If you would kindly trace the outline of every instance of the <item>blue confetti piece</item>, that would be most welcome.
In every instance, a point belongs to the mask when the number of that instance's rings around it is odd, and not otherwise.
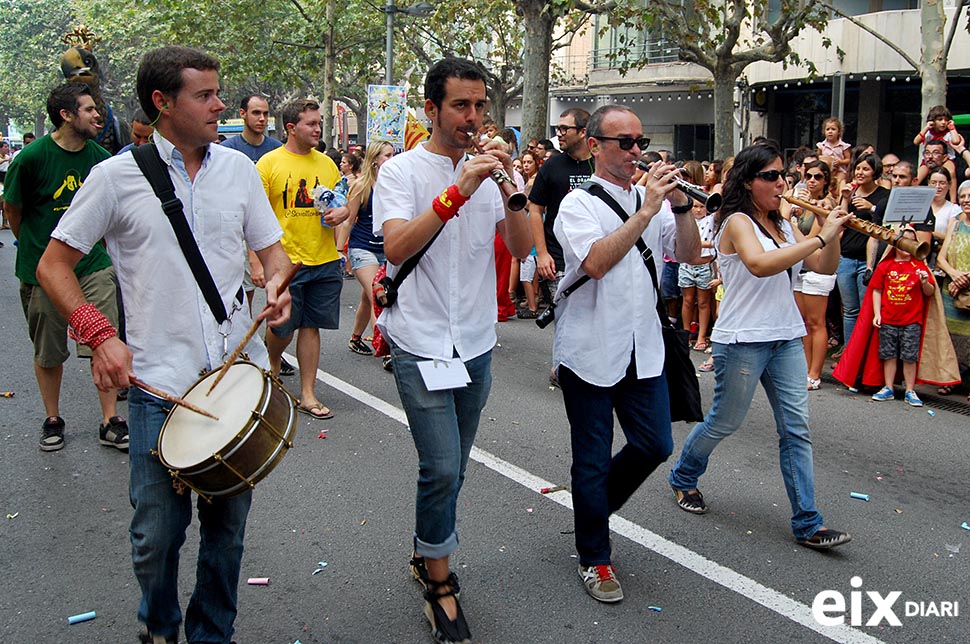
[[[968,522],[963,522],[961,525],[961,527],[965,530],[966,530],[970,531],[970,524],[966,523]]]
[[[96,617],[96,612],[94,611],[84,613],[75,615],[69,617],[68,620],[69,625],[73,625],[79,623],[95,619]]]
[[[658,606],[648,606],[648,610],[654,611],[657,612],[661,612],[662,610],[662,608]]]
[[[868,494],[864,494],[853,492],[851,493],[850,494],[851,498],[862,500],[868,502],[870,501],[870,497]]]
[[[928,415],[932,417],[935,417],[936,413],[932,410],[927,410]]]

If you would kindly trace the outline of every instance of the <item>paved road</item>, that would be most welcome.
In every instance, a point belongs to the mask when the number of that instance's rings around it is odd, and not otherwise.
[[[569,440],[559,391],[547,387],[551,334],[524,320],[501,324],[493,361],[494,382],[459,508],[461,544],[454,561],[463,582],[462,601],[477,642],[506,644],[608,642],[967,642],[970,533],[959,526],[970,519],[967,485],[967,417],[940,409],[933,416],[897,402],[876,404],[828,383],[810,398],[816,457],[817,500],[828,525],[853,532],[853,544],[826,555],[794,545],[788,527],[788,505],[778,470],[776,440],[767,401],[759,393],[742,431],[720,446],[701,485],[712,511],[701,518],[677,510],[663,476],[652,476],[614,520],[614,558],[628,599],[616,606],[600,605],[586,596],[576,575],[569,494],[540,495],[539,487],[569,483]],[[416,458],[391,377],[376,360],[352,354],[345,348],[358,286],[346,282],[341,332],[324,333],[318,393],[338,414],[328,422],[301,417],[296,447],[258,488],[249,525],[242,577],[270,577],[270,586],[242,586],[236,639],[241,643],[429,643],[418,588],[403,570],[410,550]],[[5,366],[0,387],[17,395],[0,403],[0,570],[9,589],[0,594],[0,643],[123,643],[135,641],[138,589],[130,567],[126,455],[97,444],[98,410],[86,365],[73,359],[67,364],[61,411],[68,424],[67,448],[54,454],[36,449],[42,414],[13,272],[12,236],[0,232],[0,338]],[[815,595],[829,588],[849,596],[854,575],[863,578],[862,591],[902,594],[893,606],[903,625],[823,628],[811,616]],[[959,618],[905,617],[906,602],[960,602]],[[181,590],[186,602],[194,579],[197,524],[192,525],[186,547]],[[96,620],[68,627],[67,616],[97,610]],[[677,423],[673,436],[678,450],[690,428]],[[876,608],[863,596],[860,613],[863,625]],[[711,375],[701,374],[703,397],[710,402]],[[848,497],[854,491],[872,495],[869,503]],[[328,564],[320,574],[311,574],[321,560]]]

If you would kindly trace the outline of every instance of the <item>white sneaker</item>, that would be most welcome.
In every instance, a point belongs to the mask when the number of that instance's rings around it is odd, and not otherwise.
[[[623,598],[623,592],[612,565],[578,566],[579,575],[583,581],[587,593],[596,600],[606,603],[620,602]]]

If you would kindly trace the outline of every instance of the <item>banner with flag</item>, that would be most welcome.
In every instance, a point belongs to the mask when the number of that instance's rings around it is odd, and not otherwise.
[[[410,150],[423,141],[430,138],[430,132],[417,120],[413,114],[408,113],[404,143],[404,150]]]

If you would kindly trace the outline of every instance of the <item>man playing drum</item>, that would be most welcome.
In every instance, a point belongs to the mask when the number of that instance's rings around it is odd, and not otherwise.
[[[203,52],[170,45],[145,54],[136,77],[140,105],[156,125],[153,141],[183,206],[183,212],[227,311],[233,310],[231,328],[217,324],[180,249],[172,227],[150,185],[129,153],[111,158],[95,167],[56,230],[38,269],[38,278],[81,342],[93,350],[92,373],[100,390],[129,386],[129,372],[158,389],[179,394],[191,386],[201,372],[220,366],[228,350],[240,342],[251,322],[246,307],[233,306],[243,278],[242,254],[244,240],[257,254],[266,271],[267,308],[259,315],[277,326],[288,319],[290,296],[278,288],[291,264],[280,243],[282,234],[254,167],[246,157],[210,144],[217,139],[217,122],[225,106],[219,99],[219,61]],[[134,569],[143,593],[137,618],[147,626],[140,641],[155,644],[176,643],[182,617],[177,586],[178,557],[191,516],[191,495],[176,492],[168,471],[150,451],[155,447],[170,404],[133,387],[129,398],[130,430],[130,494],[135,512],[130,527]],[[199,504],[201,535],[196,586],[186,612],[185,632],[189,642],[229,642],[233,633],[244,532],[252,494],[248,492]],[[117,338],[113,328],[93,305],[87,304],[71,269],[102,237],[114,263],[126,306],[127,346]],[[265,346],[255,337],[246,348],[251,361],[265,369],[269,365]]]

